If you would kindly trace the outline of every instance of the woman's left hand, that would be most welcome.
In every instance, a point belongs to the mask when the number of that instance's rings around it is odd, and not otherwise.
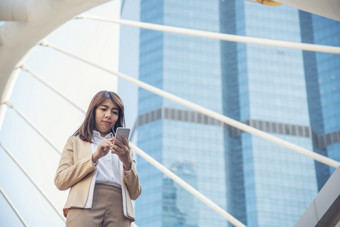
[[[122,142],[115,138],[114,139],[114,146],[113,144],[111,148],[112,152],[113,152],[117,154],[120,160],[123,164],[125,170],[130,170],[131,168],[132,160],[131,160],[129,143],[127,139],[125,138],[123,134],[121,134]]]

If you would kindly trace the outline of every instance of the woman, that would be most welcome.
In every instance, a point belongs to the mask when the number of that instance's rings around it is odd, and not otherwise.
[[[118,95],[113,92],[105,91],[100,91],[92,99],[81,127],[68,140],[64,148],[57,171],[55,178],[55,184],[59,190],[63,190],[70,189],[67,201],[64,208],[64,216],[67,217],[66,226],[90,226],[110,226],[121,227],[130,226],[132,221],[134,221],[134,212],[131,200],[137,199],[141,193],[141,188],[132,154],[129,147],[127,138],[122,135],[122,142],[114,138],[114,133],[117,127],[124,127],[124,107],[122,102]]]

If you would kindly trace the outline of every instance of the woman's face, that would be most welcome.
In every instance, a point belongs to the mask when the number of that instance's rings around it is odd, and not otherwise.
[[[119,110],[116,104],[111,101],[113,100],[109,99],[106,99],[105,101],[98,106],[95,112],[95,129],[100,132],[101,136],[103,137],[107,135],[112,128],[113,128],[117,121],[119,116]]]

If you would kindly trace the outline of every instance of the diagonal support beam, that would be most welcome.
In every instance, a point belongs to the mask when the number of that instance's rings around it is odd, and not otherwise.
[[[62,53],[99,69],[114,75],[122,79],[132,83],[153,93],[173,101],[196,111],[227,124],[234,127],[262,138],[282,146],[320,162],[325,164],[336,168],[340,166],[340,162],[338,162],[325,156],[319,154],[274,136],[270,134],[252,127],[223,115],[208,109],[179,97],[155,87],[136,79],[126,75],[106,68],[75,55],[67,51],[52,45],[44,41],[39,44],[43,46],[52,48]]]
[[[130,142],[130,147],[134,149],[136,153],[140,156],[145,160],[162,172],[167,176],[177,183],[183,188],[198,199],[216,212],[222,216],[236,227],[246,227],[246,226],[227,212],[197,190],[191,186],[171,171],[165,167],[153,158],[133,144],[131,143]]]
[[[77,109],[84,114],[85,114],[85,111],[79,106],[68,98],[55,88],[49,83],[35,73],[30,70],[26,65],[24,65],[20,66],[21,69],[29,73],[35,78],[51,90],[57,94],[67,102],[73,106]]]
[[[0,146],[7,154],[12,160],[19,168],[30,181],[43,197],[47,202],[53,209],[61,219],[65,222],[65,218],[63,216],[48,198],[42,190],[34,180],[24,168],[15,158],[11,153],[10,151],[5,148],[2,144],[1,142],[0,145]]]
[[[21,216],[20,214],[15,207],[8,197],[6,195],[2,188],[0,186],[0,192],[10,206],[13,211],[16,215],[20,221],[25,227],[28,226],[24,220]]]
[[[213,32],[209,32],[205,31],[190,29],[176,27],[142,22],[120,19],[108,19],[95,16],[87,15],[81,15],[74,18],[77,19],[86,19],[97,20],[97,21],[113,23],[147,29],[159,31],[180,34],[202,37],[217,39],[225,41],[237,42],[264,45],[280,47],[298,49],[308,51],[323,52],[327,53],[340,54],[340,47],[313,44],[293,42],[251,37],[236,35]]]
[[[194,196],[210,207],[212,209],[237,227],[247,227],[240,222],[231,215],[210,200],[183,180],[157,161],[133,144],[131,142],[130,145],[136,152],[139,155],[162,172],[167,176],[172,179],[176,182],[182,187]],[[38,186],[19,163],[15,159],[7,149],[0,145],[25,174],[32,182],[37,188],[41,192],[45,199],[49,201],[47,197],[43,194],[42,190]],[[20,112],[13,107],[9,102],[4,103],[16,111],[19,115],[21,117],[35,130],[47,141],[49,141],[25,116]],[[50,202],[51,206],[54,205]],[[61,153],[58,151],[59,155]]]
[[[55,145],[49,140],[47,138],[35,125],[32,124],[30,120],[26,117],[18,110],[8,101],[6,102],[4,102],[4,104],[13,109],[20,117],[36,131],[50,146],[60,155],[61,153]]]

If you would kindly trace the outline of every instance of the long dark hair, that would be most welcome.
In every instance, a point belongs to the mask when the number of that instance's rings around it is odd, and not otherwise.
[[[122,101],[119,96],[115,93],[111,91],[100,91],[93,97],[88,108],[85,118],[82,124],[78,130],[74,133],[75,136],[79,135],[80,139],[84,140],[82,141],[92,142],[93,132],[95,128],[95,114],[97,107],[101,105],[106,99],[111,99],[112,102],[117,105],[119,112],[119,116],[117,121],[113,129],[113,133],[115,132],[117,127],[124,127],[125,125],[124,112],[124,106]]]

